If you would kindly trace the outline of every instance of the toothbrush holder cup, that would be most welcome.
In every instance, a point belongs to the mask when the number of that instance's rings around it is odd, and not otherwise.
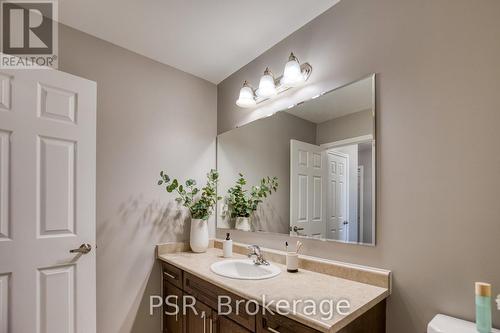
[[[298,272],[298,268],[299,260],[298,254],[295,252],[287,252],[286,257],[286,263],[287,271],[291,273],[295,273]]]

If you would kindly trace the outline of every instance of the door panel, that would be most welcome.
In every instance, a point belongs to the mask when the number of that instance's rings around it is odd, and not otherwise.
[[[65,122],[76,124],[76,99],[77,93],[73,91],[70,91],[59,88],[49,86],[39,82],[38,87],[38,117],[45,118]]]
[[[2,306],[7,302],[7,310],[2,307],[0,312],[9,311],[9,332],[91,333],[96,331],[95,294],[95,191],[96,83],[54,70],[1,70],[0,75],[0,275],[3,284],[9,283],[9,296],[6,301],[0,296]],[[86,242],[92,246],[91,252],[86,255],[68,252]]]
[[[303,223],[307,223],[308,215],[308,200],[309,202],[308,193],[309,195],[308,186],[308,179],[307,175],[298,174],[298,189],[297,193],[298,197],[298,208],[297,221]]]
[[[0,275],[0,333],[8,333],[9,331],[9,291],[10,287],[9,284],[9,280],[10,276],[8,274]]]
[[[76,313],[75,312],[75,269],[73,265],[41,269],[38,272],[38,283],[37,307],[38,311],[37,318],[37,332],[41,333],[62,332],[74,333],[76,331],[75,322]]]
[[[322,202],[323,198],[323,190],[322,181],[323,181],[322,177],[315,176],[314,175],[312,179],[313,185],[313,191],[312,204],[313,210],[312,221],[321,223],[321,222],[323,218],[323,206]]]
[[[41,237],[51,237],[59,235],[73,235],[75,228],[75,209],[74,205],[75,195],[75,161],[76,143],[71,141],[42,137],[38,137],[38,159],[37,164],[39,193],[37,199],[38,221],[39,231],[38,235]]]
[[[11,108],[11,82],[12,78],[11,76],[6,74],[0,73],[0,110],[5,110],[9,111]]]
[[[10,224],[9,226],[10,204],[10,200],[9,196],[10,190],[9,180],[10,168],[10,148],[11,132],[3,130],[0,130],[0,241],[8,239],[10,234],[9,235]]]

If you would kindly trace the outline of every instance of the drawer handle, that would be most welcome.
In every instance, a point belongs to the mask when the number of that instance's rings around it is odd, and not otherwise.
[[[269,332],[276,333],[280,333],[280,332],[270,327],[267,327],[267,329]]]
[[[167,272],[164,272],[165,275],[170,278],[175,280],[177,278],[175,276]]]

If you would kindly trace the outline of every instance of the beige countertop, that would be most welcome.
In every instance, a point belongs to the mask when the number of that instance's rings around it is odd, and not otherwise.
[[[340,300],[347,300],[350,304],[350,313],[345,316],[335,313],[333,318],[325,318],[319,313],[312,315],[304,314],[303,303],[297,303],[296,313],[289,313],[289,317],[308,326],[323,332],[337,332],[375,305],[390,295],[389,289],[307,270],[302,269],[297,273],[288,273],[284,265],[272,262],[281,269],[281,274],[271,279],[259,280],[240,280],[223,277],[212,272],[209,267],[215,262],[228,259],[222,258],[222,251],[215,248],[210,248],[204,253],[181,252],[167,253],[159,253],[158,258],[196,276],[246,299],[258,301],[262,306],[262,295],[265,295],[265,300],[271,309],[275,309],[275,303],[283,298],[292,304],[293,300],[311,300],[318,304],[325,300],[332,300],[336,303]],[[246,258],[244,255],[234,254],[233,259]]]

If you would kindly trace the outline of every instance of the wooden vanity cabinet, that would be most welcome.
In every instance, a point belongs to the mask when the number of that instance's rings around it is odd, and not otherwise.
[[[242,298],[191,274],[183,271],[172,265],[163,262],[163,298],[170,296],[177,296],[176,304],[182,310],[178,316],[163,314],[163,333],[318,333],[320,332],[285,316],[260,312],[255,315],[248,315],[241,301],[238,313],[234,312],[226,316],[217,314],[218,296],[230,296],[232,309],[236,309],[236,303]],[[385,314],[386,304],[385,299],[337,333],[385,333]],[[187,306],[186,314],[182,314],[183,299],[191,303],[190,299],[183,298],[189,296],[195,297],[194,310]],[[164,306],[164,311],[172,312],[173,307]],[[256,307],[249,309],[251,313],[256,313]],[[170,303],[175,303],[174,298],[170,298]]]
[[[255,332],[255,316],[249,316],[242,305],[238,314],[233,313],[227,316],[221,316],[217,314],[218,300],[218,296],[226,296],[230,298],[232,307],[236,309],[236,301],[242,298],[209,283],[204,280],[183,271],[169,264],[163,263],[163,298],[170,296],[175,296],[168,299],[170,303],[175,303],[181,310],[180,315],[168,315],[166,312],[172,313],[174,308],[165,304],[164,306],[163,325],[165,333],[219,333],[223,332],[232,333],[248,333]],[[182,314],[183,302],[191,304],[191,299],[184,296],[193,296],[196,300],[193,305],[194,309],[187,306],[185,314]],[[256,310],[253,306],[252,310]],[[178,288],[180,285],[182,289]]]

